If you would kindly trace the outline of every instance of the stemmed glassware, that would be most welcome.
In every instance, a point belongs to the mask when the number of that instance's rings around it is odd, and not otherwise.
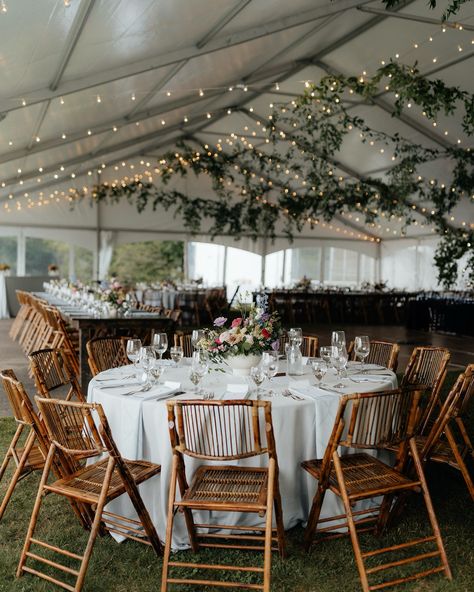
[[[345,367],[347,363],[348,358],[347,351],[345,346],[341,347],[331,346],[331,363],[336,370],[339,382],[333,386],[336,388],[342,388],[345,386],[342,382],[343,377],[342,375],[342,371]]]
[[[260,388],[266,378],[265,369],[260,365],[251,368],[250,375],[255,384],[257,388],[256,395],[257,393],[257,399],[260,399],[262,394],[261,388]]]
[[[278,372],[278,351],[271,351],[269,352],[264,352],[262,356],[261,366],[264,370],[266,377],[271,381],[272,378],[275,377]]]
[[[370,341],[368,336],[355,336],[354,347],[355,354],[361,361],[361,372],[364,372],[364,361],[368,356],[370,352]]]
[[[321,346],[320,349],[320,353],[321,359],[325,362],[326,362],[327,367],[330,363],[331,359],[331,346]]]
[[[193,347],[195,350],[199,349],[197,344],[198,344],[201,339],[204,338],[205,334],[204,330],[200,329],[196,329],[192,331],[191,339],[191,343]]]
[[[145,391],[150,390],[152,384],[150,380],[151,370],[153,366],[156,359],[155,349],[151,346],[142,346],[139,351],[139,363],[144,372],[146,378],[145,380],[145,384],[142,390]]]
[[[170,356],[176,367],[177,367],[183,358],[184,354],[183,349],[181,346],[174,346],[170,348]]]
[[[155,352],[159,354],[161,360],[163,355],[166,351],[168,347],[168,338],[166,333],[155,333],[153,336],[153,345]]]
[[[136,370],[138,369],[138,364],[140,351],[142,344],[140,339],[128,339],[126,347],[126,353],[128,358],[133,364]]]
[[[343,331],[333,331],[332,334],[331,341],[331,345],[340,348],[344,346],[345,348],[346,346],[345,332]]]
[[[328,369],[328,366],[325,360],[313,360],[311,364],[312,369],[316,382],[316,386],[320,385]]]
[[[199,383],[207,373],[209,368],[209,360],[207,352],[201,351],[195,351],[193,354],[191,368],[189,377],[191,381],[195,387],[193,392],[198,394],[202,391],[198,387]]]

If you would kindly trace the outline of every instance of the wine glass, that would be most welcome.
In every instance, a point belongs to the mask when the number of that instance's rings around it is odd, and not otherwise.
[[[332,334],[331,342],[331,346],[334,346],[340,348],[343,346],[345,347],[346,345],[345,332],[343,331],[333,331]]]
[[[139,351],[139,363],[144,372],[146,378],[144,386],[142,390],[145,391],[150,390],[152,385],[150,381],[150,372],[153,366],[154,361],[156,360],[156,356],[154,348],[151,346],[142,346]]]
[[[328,366],[325,360],[313,360],[311,364],[312,369],[316,382],[316,386],[320,385],[328,369]]]
[[[345,386],[342,382],[343,377],[341,372],[347,363],[348,358],[347,351],[345,346],[340,348],[332,345],[331,350],[331,363],[334,367],[336,369],[339,382],[335,384],[335,388],[342,388]]]
[[[302,345],[303,340],[303,336],[302,329],[300,328],[290,328],[288,332],[288,336],[291,344],[292,343],[293,343],[299,347]]]
[[[320,353],[321,359],[325,362],[327,366],[329,366],[331,359],[331,346],[323,346],[321,347],[320,348]]]
[[[278,352],[274,351],[269,352],[264,352],[262,356],[261,366],[264,370],[266,377],[271,381],[273,377],[275,377],[278,372]]]
[[[191,339],[191,343],[194,349],[199,349],[197,345],[198,344],[200,340],[204,338],[205,334],[204,330],[200,329],[196,329],[192,331]]]
[[[194,386],[193,391],[193,393],[198,394],[199,390],[198,386],[202,378],[202,377],[192,366],[190,369],[189,376],[190,380]]]
[[[174,363],[176,367],[177,367],[183,358],[184,354],[182,346],[174,346],[170,348],[170,356]]]
[[[209,360],[207,352],[200,350],[193,352],[191,368],[192,372],[198,374],[201,380],[208,372],[209,366]],[[190,376],[191,380],[195,385],[191,376]],[[197,390],[195,392],[199,393],[201,391]]]
[[[139,355],[142,344],[140,339],[128,339],[126,347],[126,353],[128,358],[133,364],[136,370],[138,367],[137,362],[138,364]]]
[[[368,336],[355,336],[354,347],[355,355],[360,358],[361,362],[361,372],[364,372],[364,361],[368,356],[370,352],[370,341]]]
[[[257,388],[257,399],[260,399],[262,392],[260,388],[266,377],[265,371],[262,366],[258,365],[258,366],[251,367],[250,371],[250,375],[255,384]]]
[[[155,358],[152,362],[152,364],[150,370],[151,375],[153,379],[153,384],[159,384],[161,376],[162,376],[165,370],[165,368],[160,359]]]
[[[155,350],[159,355],[161,360],[163,355],[166,351],[168,347],[168,339],[166,333],[155,333],[153,336],[153,346]]]

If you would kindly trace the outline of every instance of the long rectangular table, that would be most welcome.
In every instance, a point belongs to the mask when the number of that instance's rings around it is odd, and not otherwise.
[[[151,313],[137,312],[125,317],[105,318],[97,318],[79,308],[75,309],[70,304],[47,293],[40,292],[35,294],[59,309],[63,317],[70,326],[78,331],[79,341],[79,358],[81,383],[85,388],[92,377],[88,364],[86,345],[89,340],[96,337],[115,336],[128,336],[140,338],[145,345],[150,343],[154,332],[168,332],[169,343],[172,343],[171,337],[175,330],[176,324],[174,320],[165,316]]]

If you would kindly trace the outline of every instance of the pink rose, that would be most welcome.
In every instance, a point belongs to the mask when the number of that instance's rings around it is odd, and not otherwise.
[[[241,319],[240,317],[233,320],[231,326],[233,328],[239,327],[240,326],[242,322],[242,317]]]

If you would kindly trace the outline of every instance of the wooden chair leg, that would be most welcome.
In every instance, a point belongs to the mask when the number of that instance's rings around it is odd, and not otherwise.
[[[470,474],[463,457],[460,453],[456,442],[453,434],[450,428],[447,425],[445,429],[445,434],[449,444],[465,482],[472,499],[474,502],[474,484],[471,478]]]
[[[382,501],[379,512],[379,516],[375,528],[375,532],[377,536],[381,536],[385,529],[387,525],[390,516],[390,512],[394,496],[392,495],[385,495]]]
[[[53,444],[49,451],[39,485],[37,494],[30,521],[19,563],[16,574],[17,578],[21,576],[23,572],[29,570],[24,566],[31,546],[31,540],[33,536],[37,522],[38,517],[43,497],[43,490],[48,478],[54,456],[55,448]]]
[[[20,458],[13,475],[8,486],[5,494],[0,506],[0,520],[1,520],[11,497],[18,481],[21,475],[29,455],[34,444],[36,439],[35,433],[32,430],[28,436],[22,456]]]
[[[326,489],[324,488],[318,483],[318,487],[315,496],[314,496],[306,528],[304,535],[304,546],[307,552],[310,548],[314,538],[321,511],[322,505],[324,500]]]
[[[173,455],[173,460],[169,494],[168,502],[167,521],[166,535],[164,552],[162,570],[162,577],[161,592],[167,592],[167,587],[171,546],[174,517],[174,504],[176,495],[177,475],[178,459],[176,455]]]
[[[16,445],[23,431],[24,427],[23,425],[19,424],[16,430],[9,447],[2,462],[0,469],[0,481],[4,474],[9,463],[11,458],[15,458],[14,453]]]
[[[102,488],[95,512],[95,516],[93,521],[91,530],[81,564],[74,589],[75,589],[75,592],[79,592],[82,588],[95,541],[99,533],[103,511],[107,498],[107,494],[115,465],[115,459],[110,455],[108,462]]]
[[[285,559],[287,555],[286,548],[286,543],[284,530],[282,505],[281,498],[278,485],[278,479],[275,479],[274,492],[274,505],[275,517],[278,540],[278,546],[280,558]]]
[[[270,592],[271,572],[272,537],[273,500],[273,496],[275,484],[275,461],[272,457],[269,462],[268,475],[268,482],[266,506],[265,536],[264,549],[264,564],[263,587],[263,592]]]
[[[364,563],[359,543],[356,527],[352,513],[352,509],[345,485],[343,473],[339,458],[335,452],[333,458],[334,466],[336,473],[343,503],[345,508],[347,522],[354,552],[361,582],[363,591],[365,592],[369,592],[369,585]]]
[[[410,450],[417,475],[420,482],[429,520],[433,531],[446,577],[450,580],[452,579],[452,575],[447,558],[439,527],[432,503],[422,465],[414,439],[410,439]]]

